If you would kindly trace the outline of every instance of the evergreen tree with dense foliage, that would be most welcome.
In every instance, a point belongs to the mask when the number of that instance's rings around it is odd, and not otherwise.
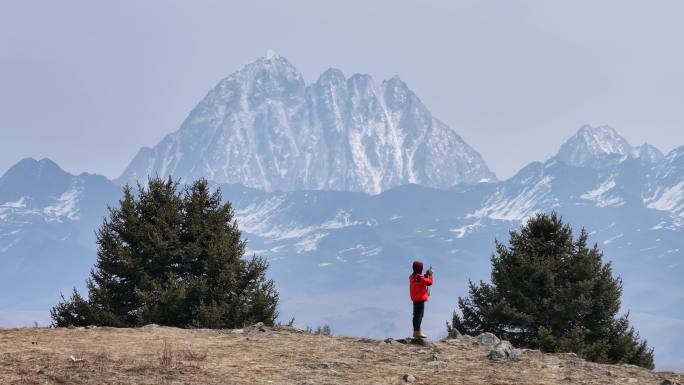
[[[97,232],[98,258],[87,284],[89,297],[85,299],[75,290],[69,299],[63,298],[51,311],[54,326],[104,325],[122,327],[138,326],[151,323],[182,327],[231,328],[261,321],[269,325],[275,321],[278,298],[273,281],[266,278],[267,261],[259,257],[244,258],[246,243],[241,237],[230,203],[223,203],[220,190],[211,191],[206,180],[199,180],[182,189],[170,178],[166,180],[155,178],[149,180],[147,187],[138,185],[139,194],[135,195],[130,186],[125,186],[118,208],[109,208],[109,215]]]
[[[469,282],[469,297],[457,300],[462,316],[455,312],[451,326],[460,332],[474,335],[484,332],[491,332],[511,341],[514,345],[551,352],[574,352],[589,360],[608,363],[627,363],[653,369],[653,352],[629,324],[627,315],[617,318],[622,290],[621,277],[613,277],[610,263],[602,263],[602,253],[595,244],[592,249],[587,246],[588,235],[583,228],[578,238],[574,240],[572,229],[559,218],[555,212],[551,214],[539,214],[532,218],[518,231],[510,231],[510,246],[496,242],[496,254],[491,257],[491,284]]]

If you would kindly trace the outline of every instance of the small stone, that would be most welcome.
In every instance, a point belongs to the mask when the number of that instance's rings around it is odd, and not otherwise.
[[[665,380],[661,382],[661,385],[679,385],[674,381],[669,379],[665,379]]]
[[[330,364],[329,364],[326,362],[322,362],[318,364],[319,368],[328,369],[330,368]]]
[[[98,327],[95,325],[89,325],[85,327],[85,328],[89,330],[91,329],[95,329]]]
[[[333,369],[329,369],[328,372],[329,375],[334,376],[335,376],[339,375],[339,372]]]
[[[409,374],[405,374],[402,378],[405,382],[410,383],[412,383],[416,381],[416,379],[413,375]]]
[[[313,385],[316,383],[312,380],[310,379],[306,379],[300,384],[305,385]]]
[[[388,344],[395,345],[399,344],[401,343],[397,341],[392,338],[388,338],[383,341]]]
[[[449,331],[448,336],[449,338],[454,339],[461,337],[461,333],[456,329],[455,328],[451,328]]]
[[[427,363],[426,366],[433,369],[443,369],[447,367],[447,363],[443,361],[434,361]]]
[[[142,329],[150,329],[159,328],[159,325],[157,324],[151,323],[153,324],[149,324],[142,326]]]
[[[637,381],[637,379],[635,378],[628,378],[628,381],[626,382],[631,383],[636,383]]]

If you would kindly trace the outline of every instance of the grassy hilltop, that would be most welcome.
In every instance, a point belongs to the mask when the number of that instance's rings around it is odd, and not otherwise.
[[[603,365],[584,361],[571,354],[543,354],[537,351],[521,351],[516,359],[498,362],[487,358],[490,348],[473,338],[464,337],[439,341],[423,346],[360,338],[330,336],[307,333],[288,327],[270,327],[256,326],[233,330],[183,329],[151,325],[141,328],[55,328],[0,329],[0,384],[291,384],[404,384],[412,380],[416,384],[540,384],[647,384],[684,383],[684,374],[660,373],[629,365]]]

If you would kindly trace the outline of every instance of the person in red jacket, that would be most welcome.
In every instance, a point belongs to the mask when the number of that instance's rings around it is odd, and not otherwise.
[[[413,302],[413,320],[414,338],[426,338],[428,337],[421,332],[421,324],[424,313],[424,306],[429,297],[428,286],[431,286],[433,282],[433,273],[431,267],[423,276],[423,263],[419,261],[415,261],[412,266],[413,272],[409,278],[410,297]]]

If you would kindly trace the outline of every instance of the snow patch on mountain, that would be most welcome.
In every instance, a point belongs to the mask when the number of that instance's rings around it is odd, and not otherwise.
[[[624,234],[622,233],[615,236],[609,238],[603,241],[604,246],[605,245],[610,244],[623,237],[624,237]]]
[[[311,252],[317,250],[317,246],[319,241],[324,238],[329,234],[325,232],[317,233],[308,236],[299,241],[295,245],[297,254],[301,254],[307,252]]]
[[[614,207],[623,205],[626,202],[618,195],[611,195],[610,192],[612,189],[616,187],[616,183],[614,179],[611,178],[604,182],[596,188],[580,196],[581,198],[595,202],[597,207]]]
[[[77,184],[70,189],[61,194],[52,205],[46,206],[42,210],[48,220],[55,220],[59,221],[63,218],[67,218],[71,220],[79,220],[79,212],[78,201],[83,187]]]
[[[478,218],[487,217],[492,219],[510,221],[521,221],[543,210],[540,204],[545,203],[550,196],[551,187],[554,176],[547,175],[538,180],[537,182],[529,186],[525,186],[521,192],[512,197],[506,195],[503,191],[499,190],[490,198],[485,202],[484,206],[471,215]]]
[[[474,232],[479,228],[483,226],[480,220],[479,220],[475,222],[474,223],[465,225],[457,228],[451,229],[449,229],[449,232],[453,232],[458,239],[464,238],[466,236]]]
[[[675,213],[679,213],[679,215],[684,216],[684,181],[682,181],[673,186],[658,188],[655,193],[651,198],[645,199],[645,203],[648,208],[665,211],[670,211]]]
[[[286,225],[276,223],[276,217],[291,207],[285,204],[287,199],[283,195],[270,198],[260,203],[251,204],[246,207],[235,212],[236,218],[242,230],[274,241],[307,238],[300,241],[298,248],[301,252],[315,250],[316,243],[326,235],[320,232],[358,225],[371,225],[370,223],[353,220],[350,214],[340,209],[334,217],[315,225],[305,226],[292,222]]]

